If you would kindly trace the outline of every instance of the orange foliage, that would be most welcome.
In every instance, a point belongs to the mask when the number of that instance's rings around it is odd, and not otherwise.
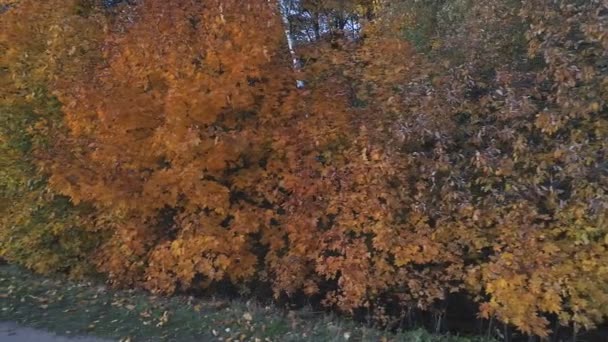
[[[242,13],[242,2],[146,1],[127,14],[120,25],[110,33],[103,44],[104,60],[93,72],[92,78],[58,88],[57,94],[65,106],[66,120],[72,136],[61,145],[70,147],[61,157],[54,160],[51,184],[76,201],[92,201],[103,211],[116,217],[110,226],[117,233],[100,255],[100,268],[108,271],[118,283],[145,279],[151,288],[171,292],[178,282],[187,288],[196,274],[203,274],[210,280],[251,278],[257,258],[247,247],[250,236],[258,232],[265,221],[256,204],[262,198],[235,198],[237,191],[256,191],[257,184],[247,181],[247,175],[260,173],[259,165],[267,153],[262,146],[270,139],[263,133],[276,118],[282,96],[281,91],[289,80],[288,66],[275,54],[282,41],[281,29],[270,3],[263,1],[247,3],[249,14]],[[263,36],[256,31],[260,22],[268,23]],[[255,220],[244,223],[237,217],[240,212]],[[128,21],[131,17],[138,18],[133,24]]]
[[[297,76],[305,79],[306,88],[297,89],[277,2],[263,0],[237,1],[145,0],[106,15],[94,7],[88,16],[60,14],[73,23],[61,29],[79,53],[73,61],[61,41],[25,40],[18,38],[40,28],[17,25],[2,35],[2,42],[19,41],[7,54],[16,62],[12,75],[23,75],[21,65],[32,73],[21,82],[42,82],[51,88],[62,103],[68,133],[55,137],[52,151],[39,156],[41,165],[51,172],[50,187],[78,202],[95,206],[95,225],[112,236],[94,255],[96,264],[116,284],[144,286],[153,291],[166,293],[209,286],[225,280],[240,285],[253,281],[270,282],[275,295],[322,295],[326,305],[348,312],[364,307],[374,309],[392,300],[403,306],[428,310],[454,292],[465,292],[480,303],[480,317],[495,317],[529,334],[548,335],[548,314],[555,314],[564,325],[589,328],[606,320],[608,303],[606,175],[607,94],[605,14],[595,2],[568,1],[569,7],[533,0],[524,3],[502,0],[473,3],[456,1],[448,10],[461,11],[449,18],[433,18],[432,36],[424,54],[402,36],[425,18],[416,18],[417,0],[390,7],[387,1],[307,2],[307,6],[324,15],[348,10],[369,20],[355,39],[340,34],[345,18],[324,37],[316,26],[315,39],[296,48],[303,65]],[[48,50],[49,60],[28,58],[22,51]],[[23,0],[19,11],[43,10],[35,1]],[[79,42],[76,28],[90,21]],[[442,7],[430,15],[448,11]]]

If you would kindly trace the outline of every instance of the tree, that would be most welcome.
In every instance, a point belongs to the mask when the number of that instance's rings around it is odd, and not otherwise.
[[[51,144],[64,133],[60,103],[48,93],[59,74],[68,79],[86,70],[86,62],[95,59],[95,41],[100,35],[100,26],[84,18],[78,10],[78,1],[24,1],[4,2],[0,20],[0,203],[0,256],[12,262],[18,262],[38,272],[68,271],[72,276],[80,276],[91,271],[90,262],[92,252],[103,239],[103,235],[90,228],[91,210],[85,206],[73,207],[67,197],[61,196],[47,188],[48,173],[40,163],[49,157]]]
[[[21,198],[15,207],[2,207],[0,246],[2,255],[44,272],[61,266],[83,270],[79,260],[91,260],[116,284],[140,286],[162,293],[202,288],[228,281],[241,287],[255,281],[270,285],[276,297],[302,294],[322,299],[324,304],[350,314],[364,308],[387,324],[387,308],[398,308],[401,316],[418,308],[442,317],[446,298],[453,292],[463,292],[479,303],[479,316],[513,325],[526,334],[547,336],[552,316],[575,330],[592,328],[606,319],[607,295],[606,167],[607,97],[605,3],[601,1],[394,1],[165,1],[118,2],[21,0],[10,6],[1,18],[0,49],[2,111],[0,188],[3,199]]]
[[[185,288],[200,274],[208,281],[251,278],[258,260],[248,244],[265,220],[261,207],[265,198],[246,176],[264,171],[259,166],[266,157],[264,145],[272,137],[267,133],[280,118],[281,101],[293,87],[285,83],[293,81],[285,51],[280,19],[276,7],[266,1],[250,2],[244,8],[238,1],[194,2],[148,1],[139,5],[117,25],[126,27],[111,33],[105,40],[105,59],[97,68],[91,79],[81,79],[76,87],[70,84],[58,90],[60,100],[65,103],[66,119],[71,135],[61,146],[71,146],[68,153],[54,160],[51,184],[76,202],[91,201],[102,211],[113,217],[114,236],[100,257],[101,268],[109,272],[114,280],[127,283],[145,276],[151,288],[170,292],[179,283]],[[253,213],[261,213],[253,222],[241,222],[243,218],[254,219]],[[128,20],[131,16],[138,19],[131,24]]]

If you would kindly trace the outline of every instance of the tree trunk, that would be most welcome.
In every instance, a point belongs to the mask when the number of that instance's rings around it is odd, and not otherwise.
[[[291,56],[293,68],[297,74],[300,70],[300,63],[295,51],[294,46],[294,42],[291,30],[290,25],[289,17],[290,9],[288,5],[287,0],[279,0],[278,2],[280,13],[282,17],[283,25],[289,51]],[[304,88],[304,80],[297,80],[296,83],[297,88]]]

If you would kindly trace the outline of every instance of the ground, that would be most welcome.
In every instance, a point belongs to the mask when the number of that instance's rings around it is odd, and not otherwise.
[[[72,282],[60,277],[40,277],[16,266],[2,265],[0,269],[0,323],[0,340],[10,342],[35,341],[47,342],[80,341],[90,342],[105,341],[251,341],[259,342],[282,341],[395,341],[422,342],[470,342],[476,339],[442,335],[431,335],[422,330],[411,331],[395,334],[361,325],[349,320],[310,310],[289,311],[256,303],[211,298],[175,297],[157,297],[145,292],[136,290],[120,291],[110,289],[99,282]]]
[[[22,326],[12,322],[0,323],[0,341],[11,342],[105,342],[106,340],[94,337],[68,337],[60,336],[44,330],[34,329]]]

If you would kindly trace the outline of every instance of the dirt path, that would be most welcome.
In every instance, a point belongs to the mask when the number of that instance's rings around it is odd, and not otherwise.
[[[0,341],[3,342],[108,342],[110,341],[91,337],[64,337],[55,335],[55,334],[44,331],[21,326],[15,323],[9,322],[0,322]]]

